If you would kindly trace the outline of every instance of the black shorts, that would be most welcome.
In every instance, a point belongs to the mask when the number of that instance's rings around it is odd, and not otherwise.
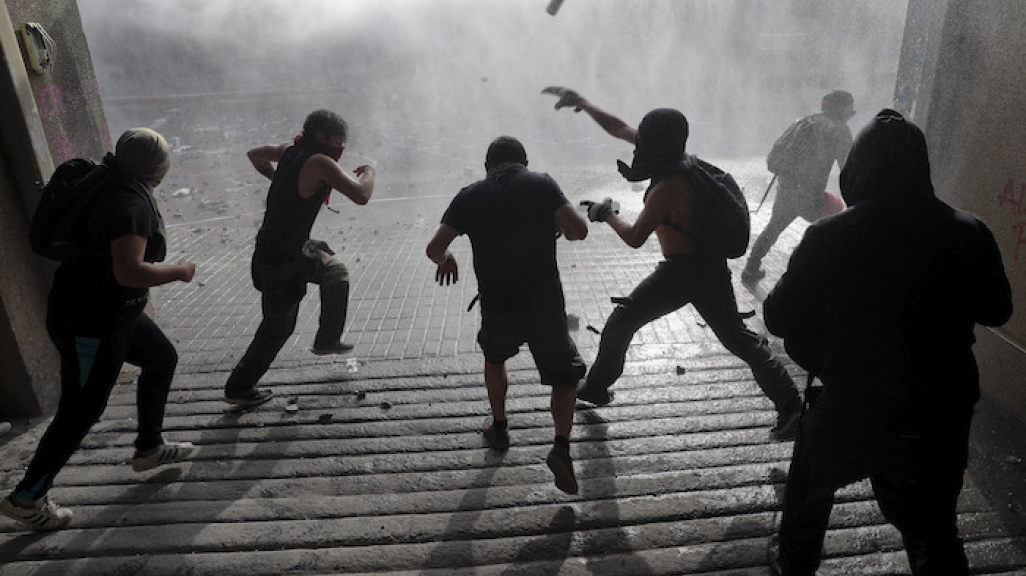
[[[533,302],[522,307],[499,312],[482,310],[482,324],[478,336],[478,342],[483,351],[486,362],[500,364],[517,354],[521,345],[527,343],[540,375],[542,384],[551,386],[574,385],[586,374],[586,366],[568,332],[564,305],[561,297]]]

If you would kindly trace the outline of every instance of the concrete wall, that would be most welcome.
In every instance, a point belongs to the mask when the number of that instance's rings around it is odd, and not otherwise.
[[[922,72],[914,109],[914,119],[925,131],[930,149],[934,181],[939,195],[952,204],[972,212],[985,221],[996,236],[1012,286],[1016,311],[1010,322],[1000,329],[978,328],[976,352],[980,367],[984,392],[1020,420],[1026,422],[1026,310],[1026,113],[1023,108],[1026,96],[1026,1],[1017,0],[912,0],[909,13],[929,20],[922,52]]]
[[[45,303],[53,266],[32,254],[27,238],[28,221],[38,199],[39,184],[49,178],[54,165],[75,156],[101,157],[111,145],[76,2],[0,0],[0,188],[0,360],[0,416],[41,414],[54,409],[59,398],[59,358],[45,330]],[[40,74],[28,71],[15,30],[28,21],[41,24],[55,42],[54,67]]]

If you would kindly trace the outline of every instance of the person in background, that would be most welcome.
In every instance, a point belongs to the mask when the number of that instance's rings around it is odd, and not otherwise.
[[[41,440],[25,474],[12,493],[0,502],[0,513],[37,531],[64,528],[72,519],[72,511],[57,504],[48,494],[55,478],[103,412],[125,361],[141,368],[137,384],[138,422],[132,468],[138,472],[188,459],[196,449],[188,442],[168,442],[161,436],[165,405],[178,360],[177,351],[161,330],[143,310],[148,300],[148,288],[176,281],[191,282],[196,265],[183,259],[172,265],[158,265],[166,256],[166,236],[162,217],[152,194],[170,167],[170,149],[163,136],[149,129],[136,127],[121,134],[113,154],[108,154],[102,162],[110,169],[85,221],[90,245],[85,254],[62,262],[56,271],[48,302],[47,329],[61,357],[61,395],[57,411]]]
[[[653,232],[659,241],[664,260],[614,310],[603,328],[597,357],[585,381],[578,390],[578,398],[599,406],[607,405],[614,398],[608,389],[622,374],[627,350],[635,333],[643,326],[690,303],[696,308],[725,347],[748,364],[760,388],[773,403],[777,413],[776,423],[769,432],[773,440],[787,440],[794,437],[802,405],[796,386],[785,368],[769,347],[767,339],[749,330],[739,315],[726,258],[705,253],[696,240],[696,220],[702,216],[686,176],[698,160],[684,152],[689,131],[686,117],[677,110],[665,108],[649,111],[636,129],[588,101],[574,91],[559,87],[550,87],[544,90],[559,97],[555,108],[569,107],[584,111],[611,135],[636,146],[632,166],[621,163],[620,173],[630,181],[652,181],[645,195],[643,209],[634,223],[630,223],[613,211],[609,202],[595,203],[588,208],[591,221],[606,222],[628,246],[639,249]]]
[[[836,489],[869,477],[883,516],[901,532],[913,574],[955,576],[969,574],[964,547],[958,535],[956,507],[967,463],[969,431],[974,407],[980,395],[979,378],[972,348],[975,324],[999,326],[1012,314],[1011,290],[995,239],[984,222],[939,200],[934,193],[925,138],[920,129],[893,110],[884,109],[859,133],[840,175],[841,191],[849,209],[811,225],[792,255],[788,267],[763,304],[768,330],[782,338],[791,357],[823,383],[818,393],[811,397],[800,424],[787,479],[778,538],[770,544],[770,564],[779,575],[811,575],[816,573]]]
[[[369,164],[355,168],[355,179],[338,165],[348,134],[348,126],[340,116],[328,110],[316,110],[306,117],[302,134],[294,142],[253,148],[246,153],[254,168],[271,181],[263,223],[257,235],[251,270],[254,286],[261,294],[262,320],[250,345],[231,373],[225,387],[224,399],[226,403],[252,408],[271,400],[273,390],[257,388],[257,384],[295,329],[300,305],[310,282],[319,284],[321,305],[318,331],[314,339],[312,352],[317,355],[347,353],[354,347],[341,341],[348,305],[350,273],[324,241],[310,240],[310,232],[318,214],[334,188],[357,204],[366,205],[374,190],[375,170]]]
[[[821,113],[799,118],[782,138],[787,141],[783,152],[777,152],[779,146],[775,146],[767,162],[779,179],[778,192],[773,204],[770,219],[753,244],[742,274],[742,281],[753,285],[766,276],[760,264],[781,234],[798,217],[813,223],[824,215],[842,208],[834,206],[825,190],[833,164],[844,165],[852,140],[852,133],[846,122],[855,114],[853,97],[848,91],[836,90],[824,96],[821,102]]]
[[[426,255],[437,265],[436,279],[442,286],[458,281],[458,265],[448,247],[458,236],[466,234],[471,242],[481,304],[481,327],[477,338],[485,357],[484,376],[492,414],[483,427],[484,438],[494,450],[507,451],[510,441],[506,407],[508,379],[504,362],[517,354],[522,343],[527,343],[537,366],[542,384],[551,387],[550,410],[554,421],[555,439],[546,461],[555,478],[555,486],[566,493],[577,494],[578,486],[569,450],[577,384],[587,370],[568,331],[564,296],[556,259],[556,240],[560,234],[570,240],[583,240],[588,234],[587,222],[569,203],[556,182],[548,175],[529,171],[527,156],[521,143],[510,136],[497,137],[488,148],[485,161],[486,178],[462,189],[444,213],[441,224],[427,246]]]

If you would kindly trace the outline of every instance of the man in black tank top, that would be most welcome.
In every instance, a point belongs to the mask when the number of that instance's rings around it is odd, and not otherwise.
[[[254,285],[261,293],[262,320],[252,342],[228,379],[224,400],[231,404],[252,407],[268,401],[274,395],[270,389],[258,389],[256,385],[295,329],[299,307],[310,281],[319,285],[321,301],[320,325],[311,350],[316,354],[346,353],[353,347],[340,341],[346,317],[349,289],[349,273],[324,241],[310,240],[310,232],[318,213],[333,188],[359,204],[367,204],[373,192],[375,172],[370,165],[358,166],[355,178],[343,171],[338,164],[348,133],[346,122],[335,113],[320,109],[310,114],[304,123],[303,134],[290,143],[253,148],[247,154],[254,167],[271,181],[263,223],[257,235],[251,269]]]

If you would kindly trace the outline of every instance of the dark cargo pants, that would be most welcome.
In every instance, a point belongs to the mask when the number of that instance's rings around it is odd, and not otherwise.
[[[346,319],[349,293],[349,272],[342,263],[327,252],[318,249],[319,259],[314,260],[304,257],[292,263],[269,265],[254,264],[252,271],[255,285],[261,290],[262,320],[247,351],[232,372],[226,385],[226,394],[234,396],[253,388],[266,372],[277,355],[295,330],[300,304],[306,293],[306,283],[318,284],[321,302],[318,331],[314,341],[314,347],[327,347],[338,341],[341,337]]]

